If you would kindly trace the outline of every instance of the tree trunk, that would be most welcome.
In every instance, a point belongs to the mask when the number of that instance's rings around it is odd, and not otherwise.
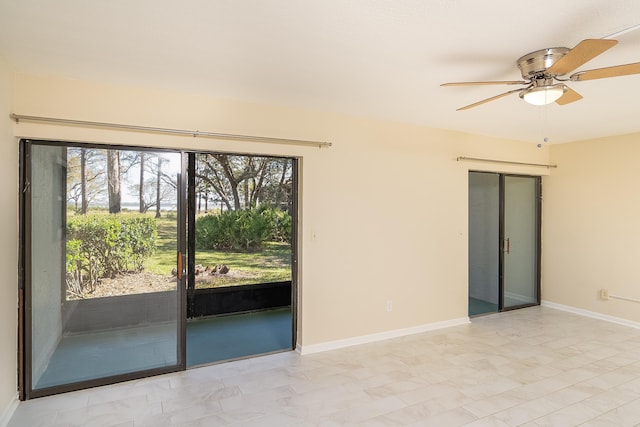
[[[251,207],[250,205],[249,188],[249,184],[248,179],[243,181],[243,189],[245,205],[245,209],[249,209]]]
[[[227,155],[214,155],[221,165],[226,176],[232,192],[234,205],[234,210],[241,210],[240,198],[238,188],[239,180],[235,177],[232,169]]]
[[[285,180],[287,171],[288,171],[289,161],[288,159],[282,159],[282,172],[277,189],[275,197],[275,206],[280,207],[282,196],[285,192],[284,187]]]
[[[262,197],[261,197],[266,177],[270,164],[270,160],[262,159],[259,165],[258,170],[259,173],[257,182],[255,178],[252,179],[253,184],[253,188],[250,197],[251,201],[250,206],[258,206],[261,201]]]
[[[156,195],[156,211],[155,218],[160,218],[161,216],[161,178],[162,174],[161,172],[162,158],[158,156],[157,171]]]
[[[87,176],[86,172],[87,154],[85,148],[81,148],[80,157],[80,162],[81,184],[81,209],[80,214],[86,214],[88,209],[87,184]]]
[[[144,181],[145,159],[145,153],[140,151],[140,165],[139,188],[139,213],[145,213],[146,209],[144,198]]]
[[[120,164],[120,152],[117,150],[107,150],[107,175],[108,187],[109,209],[109,213],[119,213],[121,210],[121,187]]]

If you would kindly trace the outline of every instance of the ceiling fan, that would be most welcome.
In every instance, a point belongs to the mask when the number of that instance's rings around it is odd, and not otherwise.
[[[547,48],[530,53],[519,58],[517,64],[524,80],[516,81],[490,81],[445,83],[440,86],[510,85],[526,85],[525,87],[516,89],[461,107],[457,111],[469,109],[514,93],[519,93],[520,98],[533,105],[545,105],[554,102],[560,105],[565,105],[580,100],[582,96],[567,86],[564,82],[589,80],[613,77],[636,74],[640,74],[640,62],[576,72],[567,77],[564,76],[617,44],[617,40],[605,39],[585,39],[572,49],[564,47]]]

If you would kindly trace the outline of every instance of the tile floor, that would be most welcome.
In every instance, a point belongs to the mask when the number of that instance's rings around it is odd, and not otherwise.
[[[475,318],[472,324],[375,343],[303,356],[290,352],[199,368],[173,374],[24,402],[19,406],[10,422],[9,427],[118,426],[303,426],[369,425],[374,426],[573,426],[640,426],[640,330],[583,317],[545,307],[532,308]]]

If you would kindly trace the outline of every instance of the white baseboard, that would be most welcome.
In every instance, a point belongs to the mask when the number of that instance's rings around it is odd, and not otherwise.
[[[605,321],[637,329],[640,329],[640,322],[628,320],[623,318],[608,315],[575,307],[560,304],[543,300],[541,303],[542,306],[564,311],[583,316]]]
[[[16,395],[8,404],[0,414],[0,427],[6,427],[8,424],[18,406],[19,401]]]
[[[333,350],[363,344],[376,342],[394,338],[446,328],[470,323],[469,317],[458,318],[446,321],[438,322],[407,328],[372,334],[360,336],[344,339],[309,345],[296,346],[296,351],[303,355]]]

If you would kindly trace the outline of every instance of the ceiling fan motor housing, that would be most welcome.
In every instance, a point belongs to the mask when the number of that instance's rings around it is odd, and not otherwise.
[[[529,80],[534,80],[538,79],[549,78],[545,73],[547,69],[570,51],[570,49],[565,47],[556,47],[539,50],[525,55],[518,59],[517,64],[521,72],[523,78]]]
[[[555,102],[559,105],[566,105],[582,99],[581,95],[567,86],[564,82],[588,80],[630,75],[640,75],[640,62],[633,63],[575,72],[567,77],[563,77],[609,49],[617,44],[616,40],[605,38],[601,39],[584,39],[572,49],[561,47],[548,48],[532,52],[521,57],[517,61],[517,65],[521,72],[524,81],[483,81],[447,83],[442,86],[469,86],[502,84],[511,85],[526,85],[526,87],[509,91],[468,105],[457,110],[466,110],[496,100],[513,93],[518,93],[520,98],[533,105],[545,105]]]

